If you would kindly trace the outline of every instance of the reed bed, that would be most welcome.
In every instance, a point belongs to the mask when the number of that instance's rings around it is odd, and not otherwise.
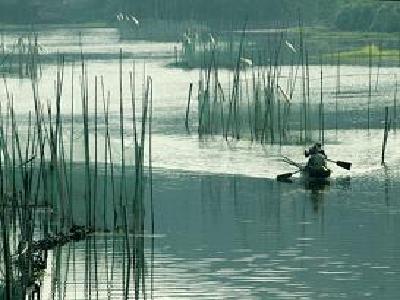
[[[244,47],[243,57],[250,61],[255,65],[269,66],[272,52],[279,49],[279,59],[281,65],[289,65],[293,58],[293,52],[300,52],[302,45],[302,40],[308,43],[303,50],[308,52],[309,64],[318,64],[322,54],[326,65],[336,65],[338,52],[341,52],[341,65],[357,65],[368,66],[369,60],[369,43],[372,47],[372,54],[377,63],[377,75],[375,83],[376,88],[379,82],[380,67],[397,65],[399,61],[398,35],[384,35],[376,33],[366,33],[362,36],[358,33],[350,33],[323,31],[316,28],[304,28],[300,19],[297,27],[287,27],[287,24],[276,24],[271,28],[253,28],[247,32]],[[175,55],[177,59],[172,65],[187,68],[201,68],[210,63],[215,52],[220,67],[234,69],[241,42],[241,30],[233,27],[226,27],[222,29],[197,29],[193,27],[181,32],[181,51]]]
[[[292,107],[292,98],[296,84],[299,65],[295,67],[293,61],[286,84],[286,88],[282,88],[281,77],[281,62],[280,51],[283,41],[283,36],[280,37],[277,48],[270,51],[269,66],[254,66],[245,56],[246,31],[244,27],[242,34],[236,59],[235,67],[232,73],[232,87],[227,90],[223,88],[219,78],[219,62],[215,48],[211,53],[211,61],[201,72],[198,84],[198,132],[199,136],[222,134],[225,139],[231,138],[235,139],[248,138],[252,141],[273,144],[280,144],[289,142],[294,140],[289,135],[289,123]],[[302,104],[299,108],[299,138],[298,142],[305,142],[310,140],[310,120],[308,114],[310,109],[309,92],[308,53],[304,49],[302,33],[300,30],[300,53],[298,58],[301,65],[302,93],[303,97]],[[190,101],[193,87],[191,83],[189,90],[189,95],[186,113],[185,126],[188,131],[188,119],[190,108]]]
[[[54,102],[44,101],[40,97],[37,73],[29,72],[33,95],[34,111],[28,113],[28,125],[21,131],[14,108],[15,100],[4,76],[3,81],[7,99],[0,101],[0,218],[2,255],[0,262],[2,285],[0,292],[4,299],[13,299],[29,295],[33,299],[39,295],[49,251],[53,253],[52,292],[60,299],[64,299],[66,292],[61,280],[76,272],[75,264],[67,265],[65,276],[61,272],[62,257],[65,253],[63,245],[85,238],[86,257],[85,266],[85,291],[87,299],[98,298],[99,288],[98,266],[101,262],[97,248],[98,234],[104,235],[106,246],[107,291],[111,295],[115,266],[114,255],[110,259],[107,247],[111,236],[113,254],[115,250],[115,240],[122,237],[124,241],[123,253],[125,262],[122,276],[125,299],[145,293],[147,277],[152,276],[152,261],[150,275],[147,268],[145,232],[154,233],[154,212],[151,188],[151,131],[152,109],[152,81],[150,76],[144,77],[143,86],[143,97],[136,97],[135,68],[123,70],[123,53],[121,48],[119,70],[119,91],[120,111],[119,134],[113,138],[109,120],[110,114],[109,110],[112,92],[107,90],[102,77],[89,78],[85,56],[81,52],[80,71],[76,68],[75,63],[71,64],[71,82],[69,87],[74,95],[74,77],[80,76],[81,106],[81,118],[76,113],[75,99],[67,99],[72,103],[70,112],[62,111],[63,93],[69,81],[63,74],[67,66],[62,55],[58,55],[56,75],[54,81]],[[124,107],[123,91],[123,74],[129,74],[130,80],[129,88],[132,92],[131,107]],[[78,147],[84,150],[84,164],[74,162],[74,154]],[[127,111],[132,115],[132,129],[125,125]],[[127,147],[123,140],[132,136],[132,146]],[[126,151],[134,160],[128,164],[125,158]],[[67,258],[68,263],[74,255],[68,247]],[[115,138],[120,144],[120,156],[114,144]],[[71,119],[69,125],[63,120],[70,113]],[[141,101],[141,111],[137,111],[136,101]],[[150,221],[146,217],[146,208],[150,208]],[[89,91],[90,81],[94,82],[93,91]],[[150,245],[154,252],[154,239]],[[32,58],[30,68],[36,63]],[[94,107],[94,114],[88,107]],[[103,145],[104,152],[100,150]]]
[[[26,36],[21,36],[12,44],[7,46],[7,48],[3,38],[0,44],[0,72],[16,75],[20,78],[36,78],[41,76],[42,67],[41,66],[41,55],[45,51],[38,41],[38,33],[31,33]]]
[[[195,119],[198,136],[202,138],[219,135],[226,139],[245,139],[263,144],[279,145],[288,144],[298,144],[305,145],[318,140],[325,143],[325,130],[331,129],[354,128],[363,127],[364,123],[357,124],[349,121],[354,111],[346,109],[346,104],[343,100],[349,91],[343,88],[343,53],[340,49],[329,59],[320,51],[318,64],[311,65],[309,41],[305,39],[302,25],[300,21],[299,26],[297,48],[288,42],[283,31],[264,53],[257,63],[246,56],[249,52],[246,29],[244,28],[236,51],[232,54],[235,58],[234,66],[227,70],[229,78],[227,87],[220,80],[220,70],[225,67],[224,57],[221,59],[218,46],[210,42],[208,46],[209,58],[204,59],[197,86],[197,108],[191,109],[194,85],[190,82],[185,117],[185,127],[187,132],[193,130],[194,125],[190,118]],[[373,46],[370,42],[368,53],[368,91],[365,91],[367,111],[355,113],[365,115],[367,129],[381,127],[384,117],[373,102],[374,98],[379,96],[380,69],[382,68],[382,51],[375,51]],[[324,90],[324,66],[330,63],[336,66],[333,110],[324,103],[329,91]],[[397,83],[393,82],[394,95],[393,106],[389,108],[395,125],[397,116]],[[318,79],[310,77],[310,67],[320,66],[320,75]],[[287,47],[291,49],[291,57],[289,63],[285,54]],[[372,77],[376,75],[375,88],[373,88]],[[319,97],[314,96],[319,89]],[[316,81],[320,84],[316,90]],[[373,120],[371,114],[375,114]],[[197,115],[193,111],[197,111]]]

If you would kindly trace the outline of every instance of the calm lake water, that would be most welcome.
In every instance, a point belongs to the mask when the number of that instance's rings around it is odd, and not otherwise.
[[[200,141],[195,131],[197,103],[191,107],[193,134],[185,133],[184,122],[189,82],[197,83],[200,71],[169,68],[165,65],[173,59],[174,44],[139,41],[120,42],[116,31],[102,29],[82,30],[83,51],[118,54],[120,47],[134,58],[138,86],[137,95],[141,95],[143,73],[153,76],[154,128],[152,137],[153,195],[155,218],[155,235],[145,235],[146,285],[141,298],[169,299],[397,299],[400,295],[400,238],[397,232],[400,221],[400,204],[397,196],[400,191],[400,136],[393,130],[389,136],[385,168],[380,165],[380,154],[383,136],[383,129],[357,129],[359,124],[365,125],[366,115],[359,112],[366,109],[368,86],[368,67],[342,66],[341,90],[354,96],[339,98],[339,109],[354,112],[354,127],[327,131],[326,153],[333,159],[350,161],[354,164],[351,173],[332,165],[333,177],[329,185],[317,187],[309,186],[296,175],[292,183],[278,183],[275,179],[277,174],[296,170],[280,161],[281,154],[303,163],[304,146],[264,146],[246,141],[225,141],[219,136]],[[96,234],[86,241],[69,244],[51,252],[43,286],[43,299],[89,299],[117,299],[123,299],[124,236],[118,233]],[[112,89],[110,108],[113,155],[120,156],[119,121],[119,96],[115,87],[119,85],[119,64],[117,57],[113,59],[88,61],[90,91],[94,90],[94,75],[103,76],[105,90]],[[62,107],[67,149],[73,100],[75,121],[82,124],[79,80],[80,72],[78,62],[74,68],[74,90],[72,94],[72,64],[66,64]],[[376,90],[376,67],[373,77],[374,85],[372,111],[378,125],[383,121],[383,106],[393,106],[394,78],[399,68],[381,68]],[[7,89],[12,92],[21,136],[27,124],[27,112],[33,109],[32,89],[30,80],[7,77]],[[39,40],[48,52],[79,52],[79,30],[53,30],[39,32]],[[40,98],[54,103],[55,66],[44,65],[39,85]],[[331,112],[335,106],[336,66],[324,66],[324,102]],[[319,102],[319,67],[311,67],[311,102]],[[128,87],[133,60],[123,60],[124,78],[123,86]],[[127,129],[125,144],[128,162],[132,160],[130,153],[132,133]],[[74,160],[78,163],[84,160],[84,150],[76,146]],[[229,71],[221,71],[220,80],[229,86]],[[19,33],[5,33],[5,43],[14,41]],[[130,90],[123,90],[125,106],[130,107]],[[0,85],[0,97],[3,106],[6,97],[3,81]],[[126,128],[130,128],[132,116],[126,111]],[[94,112],[93,91],[90,95],[90,112]],[[74,132],[74,139],[82,139],[83,132]],[[75,219],[84,218],[77,209]],[[88,278],[87,266],[93,271]],[[132,291],[128,296],[133,299],[135,295]],[[296,91],[300,95],[300,83]],[[301,102],[300,96],[293,100]],[[283,67],[282,74],[289,70]]]

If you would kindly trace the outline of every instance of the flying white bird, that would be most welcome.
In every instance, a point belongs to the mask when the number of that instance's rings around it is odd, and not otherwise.
[[[130,15],[131,19],[135,24],[135,25],[139,25],[139,22],[137,18],[132,15]]]
[[[122,13],[121,12],[116,15],[118,16],[116,16],[118,21],[122,21],[124,17]]]
[[[291,49],[293,53],[296,53],[296,50],[293,45],[286,40],[285,42],[287,46],[287,47]]]

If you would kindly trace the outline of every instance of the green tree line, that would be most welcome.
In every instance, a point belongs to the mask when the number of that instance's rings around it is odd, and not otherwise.
[[[304,25],[322,25],[343,30],[376,31],[400,31],[400,1],[354,0],[350,1],[346,0],[144,0],[56,0],[52,1],[46,0],[0,0],[0,22],[23,22],[27,23],[38,22],[60,22],[95,21],[112,22],[117,12],[128,12],[140,19],[147,18],[182,20],[196,20],[208,22],[218,22],[228,24],[242,24],[246,18],[250,22],[267,23],[276,22],[291,25],[297,24],[300,17]]]

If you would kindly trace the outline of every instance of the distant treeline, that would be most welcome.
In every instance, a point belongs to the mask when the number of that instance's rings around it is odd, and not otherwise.
[[[115,17],[118,12],[128,12],[139,18],[150,18],[176,20],[195,20],[207,22],[238,25],[243,23],[247,18],[250,23],[275,23],[293,26],[297,24],[300,17],[305,25],[323,25],[342,30],[381,31],[400,31],[400,1],[354,0],[350,1],[344,0],[144,0],[66,0],[62,1],[34,0],[0,0],[0,22],[31,23],[45,23],[104,22],[109,23],[115,21]]]
[[[341,30],[373,31],[378,32],[400,32],[400,1],[392,1],[388,2],[384,1],[357,1],[353,3],[349,0],[349,4],[343,5],[338,11],[334,23],[335,27]]]

